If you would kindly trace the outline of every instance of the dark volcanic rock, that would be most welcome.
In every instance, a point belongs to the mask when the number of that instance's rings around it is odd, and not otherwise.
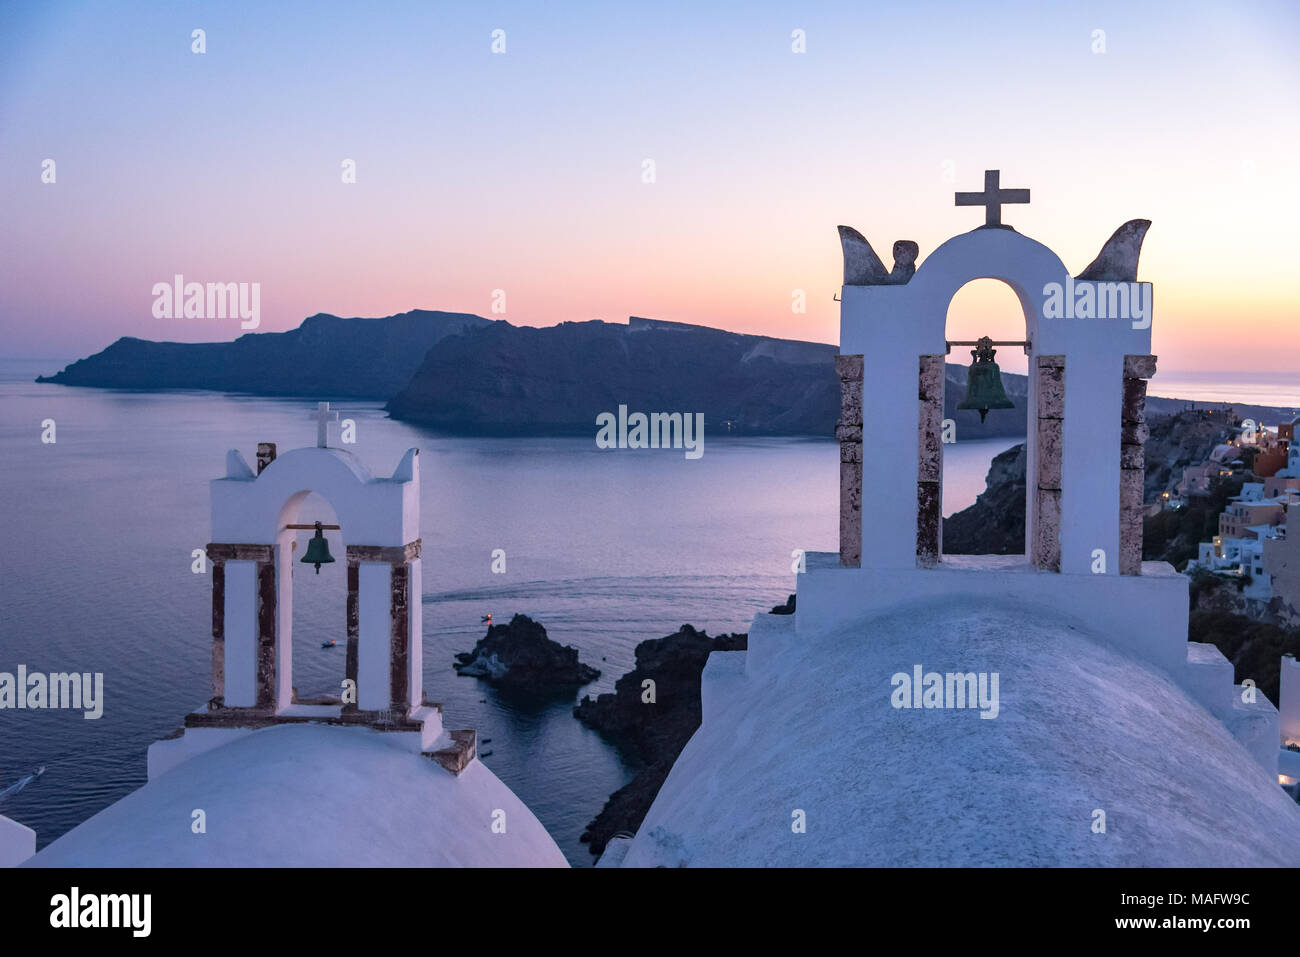
[[[839,380],[834,367],[836,346],[740,334],[712,328],[633,317],[627,325],[599,321],[569,322],[541,329],[497,323],[446,339],[431,350],[407,386],[386,406],[391,416],[447,431],[469,434],[595,434],[596,416],[625,404],[630,412],[703,412],[707,434],[833,435],[840,408]],[[966,367],[949,365],[944,415],[956,420],[959,435],[968,438],[1024,434],[1025,376],[1004,375],[1005,386],[1018,408],[994,415],[982,426],[976,412],[955,409],[965,392]]]
[[[942,547],[944,554],[1023,554],[1025,543],[1025,509],[1026,505],[1025,446],[1020,444],[999,454],[991,462],[985,491],[979,495],[975,504],[943,520]]]
[[[1234,412],[1203,409],[1184,410],[1168,415],[1148,416],[1149,435],[1144,448],[1145,465],[1144,500],[1153,502],[1162,491],[1173,488],[1182,478],[1184,468],[1205,462],[1216,445],[1226,442],[1232,435],[1232,427],[1240,424],[1240,417]]]
[[[475,315],[417,310],[386,318],[343,318],[321,314],[305,319],[297,329],[279,333],[246,333],[233,341],[201,343],[155,342],[129,337],[121,338],[100,353],[73,363],[52,377],[37,380],[68,385],[147,390],[199,389],[281,396],[388,399],[407,382],[429,349],[444,337],[491,321]]]
[[[839,405],[838,381],[834,369],[835,346],[743,335],[715,329],[634,319],[628,326],[599,321],[567,322],[544,329],[497,324],[447,340],[429,354],[408,385],[387,404],[390,415],[448,431],[479,434],[595,434],[597,416],[626,404],[630,412],[702,412],[708,434],[813,434],[831,437]]]
[[[795,614],[796,608],[797,594],[791,593],[784,604],[775,606],[771,609],[770,614],[781,615],[786,615]]]
[[[1198,409],[1181,411],[1171,415],[1148,418],[1150,433],[1145,449],[1145,497],[1148,502],[1157,500],[1162,491],[1174,489],[1187,466],[1202,464],[1217,445],[1227,442],[1240,419],[1233,410],[1215,411]],[[1160,511],[1144,518],[1144,560],[1165,561],[1181,570],[1188,560],[1197,556],[1200,542],[1209,541],[1218,534],[1219,516],[1250,476],[1242,474],[1211,478],[1208,494],[1186,498],[1181,509]]]
[[[602,853],[608,840],[620,831],[636,831],[678,755],[700,723],[700,676],[710,652],[747,649],[747,634],[734,634],[712,637],[685,624],[676,634],[641,642],[636,649],[636,667],[616,681],[615,692],[584,697],[573,713],[583,724],[598,731],[633,762],[642,765],[634,780],[614,794],[583,835],[581,840],[590,842],[593,855]],[[648,687],[642,683],[653,680],[653,701]]]
[[[1024,554],[1026,486],[1025,445],[1019,445],[994,457],[988,473],[986,489],[972,506],[945,519],[942,544],[944,554]],[[1146,501],[1155,501],[1163,489],[1171,489],[1182,477],[1184,467],[1204,463],[1216,445],[1227,441],[1240,418],[1232,411],[1197,409],[1162,415],[1148,415],[1149,435],[1144,448]],[[1217,532],[1218,516],[1231,496],[1239,492],[1242,479],[1215,481],[1210,495],[1187,504],[1182,510],[1161,512],[1144,520],[1144,559],[1167,561],[1177,566],[1196,554],[1198,542],[1210,540]]]
[[[1268,601],[1246,597],[1243,593],[1246,579],[1218,575],[1203,569],[1196,569],[1190,575],[1190,610],[1194,616],[1197,612],[1233,615],[1248,621],[1293,629],[1300,640],[1300,609],[1293,608],[1282,596],[1274,595]]]
[[[600,671],[580,662],[577,649],[562,645],[548,638],[544,626],[524,615],[515,615],[507,625],[491,625],[485,637],[477,642],[472,652],[457,654],[454,667],[459,675],[480,677],[495,685],[544,693],[557,690],[565,690],[588,683],[600,677]]]
[[[995,457],[989,469],[986,489],[975,505],[944,519],[943,548],[944,554],[1023,554],[1026,492],[1024,445],[1020,445]],[[1162,490],[1173,487],[1182,477],[1183,468],[1204,462],[1216,445],[1227,441],[1239,418],[1232,410],[1222,411],[1199,409],[1148,417],[1149,437],[1144,448],[1146,500],[1155,501]],[[1214,478],[1208,495],[1192,498],[1181,509],[1160,511],[1144,518],[1144,560],[1168,562],[1178,568],[1196,556],[1199,542],[1208,541],[1218,533],[1218,517],[1232,496],[1237,495],[1246,476]],[[1224,607],[1217,610],[1241,612],[1241,608]],[[1263,620],[1272,620],[1268,614],[1260,611]],[[1283,614],[1278,621],[1289,621]]]

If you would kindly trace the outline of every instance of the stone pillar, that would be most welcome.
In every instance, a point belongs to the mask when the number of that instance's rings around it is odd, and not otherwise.
[[[407,660],[407,699],[413,709],[424,705],[422,643],[423,614],[422,597],[422,558],[415,557],[407,560],[405,566],[408,581],[407,618],[407,633],[409,640],[406,648]]]
[[[408,684],[409,622],[408,616],[409,567],[404,563],[393,563],[390,577],[391,587],[390,610],[392,624],[390,634],[390,670],[391,710],[394,715],[404,717],[409,713],[411,705]]]
[[[840,444],[840,563],[842,567],[860,567],[862,536],[861,502],[862,490],[862,412],[864,356],[860,355],[838,355],[835,361],[841,387],[841,414],[836,429],[836,437]]]
[[[347,552],[346,646],[345,655],[345,676],[355,696],[358,692],[359,594],[359,563],[353,559],[352,550],[349,546]],[[342,705],[342,713],[355,713],[358,709],[357,702],[353,700]]]
[[[257,708],[272,713],[276,712],[277,690],[277,617],[276,613],[277,599],[276,572],[272,550],[269,546],[266,559],[257,561],[258,603],[258,658],[257,681]]]
[[[420,601],[418,574],[413,574],[412,563],[418,572],[422,544],[420,539],[403,546],[347,546],[348,580],[347,626],[348,630],[347,678],[358,682],[361,654],[361,566],[368,563],[388,566],[388,616],[387,668],[388,706],[392,721],[400,723],[406,719],[412,706],[421,704],[412,700],[411,659],[411,623],[420,617],[411,613],[411,603]],[[355,712],[358,706],[350,706],[347,710]]]
[[[275,443],[267,443],[263,442],[258,444],[257,451],[257,474],[260,475],[268,465],[275,460],[277,453],[276,451],[277,447]]]
[[[225,563],[223,559],[213,559],[209,551],[209,559],[212,565],[212,647],[211,651],[212,695],[208,704],[210,711],[224,706],[225,684],[225,641],[224,622],[225,600]]]
[[[939,563],[941,557],[942,535],[941,483],[942,467],[942,434],[945,355],[921,355],[919,359],[918,395],[919,403],[918,434],[917,525],[916,553],[918,566],[929,567]]]
[[[1149,355],[1126,355],[1124,359],[1121,431],[1120,539],[1119,571],[1121,575],[1141,575],[1143,547],[1143,515],[1145,468],[1144,443],[1149,434],[1145,421],[1146,380],[1155,374],[1156,357]]]
[[[1061,518],[1063,434],[1065,399],[1065,357],[1061,355],[1037,356],[1036,363],[1037,411],[1036,422],[1029,425],[1036,429],[1036,449],[1037,471],[1034,487],[1034,528],[1032,538],[1032,564],[1039,569],[1059,572],[1061,568]]]
[[[1294,656],[1287,654],[1281,657],[1279,699],[1278,708],[1280,715],[1281,744],[1284,746],[1289,743],[1300,745],[1300,666]]]
[[[212,566],[213,605],[212,614],[213,641],[212,654],[212,680],[213,696],[209,703],[209,710],[226,707],[226,623],[227,615],[226,562],[254,562],[253,613],[256,623],[256,641],[255,710],[274,713],[276,706],[276,656],[277,626],[276,617],[277,595],[273,545],[208,543],[207,554]]]

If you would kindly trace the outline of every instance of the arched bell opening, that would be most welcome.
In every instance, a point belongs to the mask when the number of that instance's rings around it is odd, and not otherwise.
[[[281,663],[277,698],[280,709],[292,705],[342,706],[347,668],[347,611],[348,593],[346,543],[336,511],[325,496],[308,489],[292,494],[281,511],[276,537],[279,557],[280,606],[279,657]]]
[[[207,549],[212,568],[212,694],[206,712],[187,716],[187,726],[238,726],[244,722],[321,720],[399,730],[417,729],[426,716],[422,687],[418,449],[409,449],[390,478],[376,479],[353,456],[343,450],[321,447],[295,449],[277,458],[273,443],[260,443],[256,474],[236,449],[227,453],[226,474],[212,482],[213,538]],[[332,651],[329,669],[318,676],[301,662],[295,669],[295,606],[299,609],[298,657]],[[295,704],[293,688],[300,683],[304,698],[315,692],[340,699],[337,704]]]
[[[941,437],[940,478],[943,527],[938,555],[1025,555],[1028,502],[1027,483],[1022,480],[1011,488],[988,489],[985,482],[996,460],[998,472],[1027,474],[1023,452],[1010,456],[1010,450],[1026,441],[1018,426],[1029,421],[1028,350],[1022,343],[1029,341],[1027,316],[1016,293],[1006,281],[980,277],[961,286],[948,303],[944,335],[950,346],[945,361],[942,404],[944,415]],[[986,496],[979,511],[972,510],[978,496]]]
[[[945,328],[944,352],[919,356],[919,391],[916,561],[921,568],[941,564],[944,555],[942,506],[944,450],[961,430],[961,424],[945,415],[946,379],[946,364],[950,354],[961,348],[989,356],[990,350],[1020,350],[1029,371],[1022,401],[1025,409],[1025,490],[1023,551],[1012,551],[1009,542],[1005,554],[1023,554],[1034,567],[1056,571],[1060,570],[1060,456],[1062,444],[1064,373],[1064,357],[1041,355],[1034,340],[1038,329],[1039,305],[1033,294],[1034,284],[1012,276],[972,269],[932,299],[946,317],[950,303],[967,284],[982,279],[996,280],[1010,288],[1018,305],[1019,318],[1012,320],[1015,339],[995,340],[990,335],[976,340],[950,339]],[[993,406],[991,402],[973,402],[968,389],[962,394],[968,406]],[[973,431],[968,420],[966,433]]]

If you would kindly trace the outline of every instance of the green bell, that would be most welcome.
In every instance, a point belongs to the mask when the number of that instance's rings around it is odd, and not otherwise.
[[[976,349],[971,351],[974,361],[969,370],[966,396],[956,408],[978,410],[982,424],[990,409],[1014,409],[1014,404],[1006,395],[1002,382],[999,368],[994,359],[996,353],[990,337],[985,336],[978,340]]]
[[[321,522],[315,522],[315,536],[309,540],[305,555],[300,562],[314,564],[316,573],[318,575],[322,564],[331,563],[335,561],[329,550],[328,543],[323,534]]]

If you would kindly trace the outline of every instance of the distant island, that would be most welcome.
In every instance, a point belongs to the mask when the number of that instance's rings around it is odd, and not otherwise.
[[[321,400],[362,399],[384,401],[391,417],[444,432],[465,435],[593,435],[597,416],[625,404],[632,411],[703,413],[709,434],[833,437],[840,401],[834,345],[735,333],[709,327],[633,317],[625,325],[595,320],[534,329],[466,313],[414,310],[385,318],[344,318],[319,313],[289,332],[247,334],[229,342],[196,343],[157,342],[128,337],[37,382],[141,391],[201,390]],[[967,366],[948,363],[944,415],[954,420],[960,440],[1024,436],[1027,378],[1003,372],[1004,387],[1017,408],[989,416],[982,425],[976,412],[955,408],[965,393]],[[1151,414],[1172,413],[1189,405],[1185,400],[1149,397],[1147,408]],[[1238,414],[1276,420],[1280,409],[1235,404]],[[1198,409],[1225,409],[1230,404],[1197,402]]]
[[[304,320],[297,329],[286,332],[248,333],[228,342],[196,343],[157,342],[131,337],[120,338],[103,351],[73,363],[55,375],[35,380],[67,385],[147,391],[208,390],[269,396],[298,396],[325,400],[349,398],[387,400],[406,384],[431,347],[444,338],[491,321],[471,314],[415,310],[386,318],[343,318],[319,313]]]

